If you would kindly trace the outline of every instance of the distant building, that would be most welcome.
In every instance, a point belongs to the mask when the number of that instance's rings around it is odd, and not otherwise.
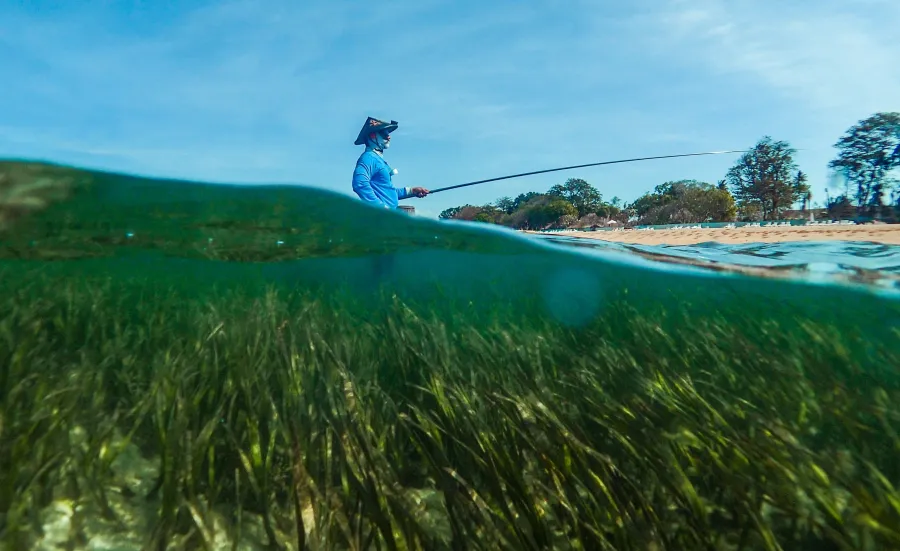
[[[414,215],[415,213],[415,206],[400,205],[399,208],[404,211],[408,214],[410,215]]]
[[[823,219],[830,217],[826,208],[815,208],[813,209],[797,210],[787,210],[782,212],[779,218],[785,220]]]

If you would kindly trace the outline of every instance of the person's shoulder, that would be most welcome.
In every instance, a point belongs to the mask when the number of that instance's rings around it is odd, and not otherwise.
[[[372,167],[381,166],[385,164],[384,159],[379,155],[373,151],[367,150],[361,154],[358,160],[358,164],[365,164]]]

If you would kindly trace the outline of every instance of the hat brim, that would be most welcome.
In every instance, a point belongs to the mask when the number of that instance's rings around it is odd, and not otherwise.
[[[395,121],[390,122],[392,123],[387,124],[371,126],[367,124],[362,128],[354,144],[357,145],[364,145],[369,134],[385,131],[388,133],[395,131],[398,127],[398,123]]]

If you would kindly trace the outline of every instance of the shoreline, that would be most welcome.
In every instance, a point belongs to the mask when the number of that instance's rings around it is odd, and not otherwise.
[[[656,245],[691,245],[708,242],[714,242],[726,244],[769,243],[815,241],[855,241],[894,245],[900,245],[900,224],[864,224],[845,226],[780,226],[758,227],[716,228],[691,228],[648,230],[623,229],[590,231],[564,231],[548,233],[528,230],[523,232],[538,235],[554,235],[629,244]]]

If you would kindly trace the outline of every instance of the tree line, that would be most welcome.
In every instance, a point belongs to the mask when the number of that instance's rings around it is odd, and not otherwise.
[[[582,178],[572,178],[553,186],[546,193],[530,192],[513,197],[504,197],[483,206],[465,205],[444,210],[439,218],[499,224],[519,229],[536,229],[597,226],[611,223],[642,225],[739,221],[759,221],[779,219],[799,204],[802,211],[812,207],[812,196],[807,176],[794,161],[795,150],[787,141],[777,141],[766,135],[740,157],[716,185],[694,180],[667,181],[630,203],[623,203],[617,196],[606,202],[601,192]],[[839,154],[827,166],[844,181],[843,188],[837,197],[826,197],[825,207],[832,218],[869,217],[897,223],[900,213],[900,197],[893,171],[900,166],[900,112],[875,113],[855,124],[834,145]]]

